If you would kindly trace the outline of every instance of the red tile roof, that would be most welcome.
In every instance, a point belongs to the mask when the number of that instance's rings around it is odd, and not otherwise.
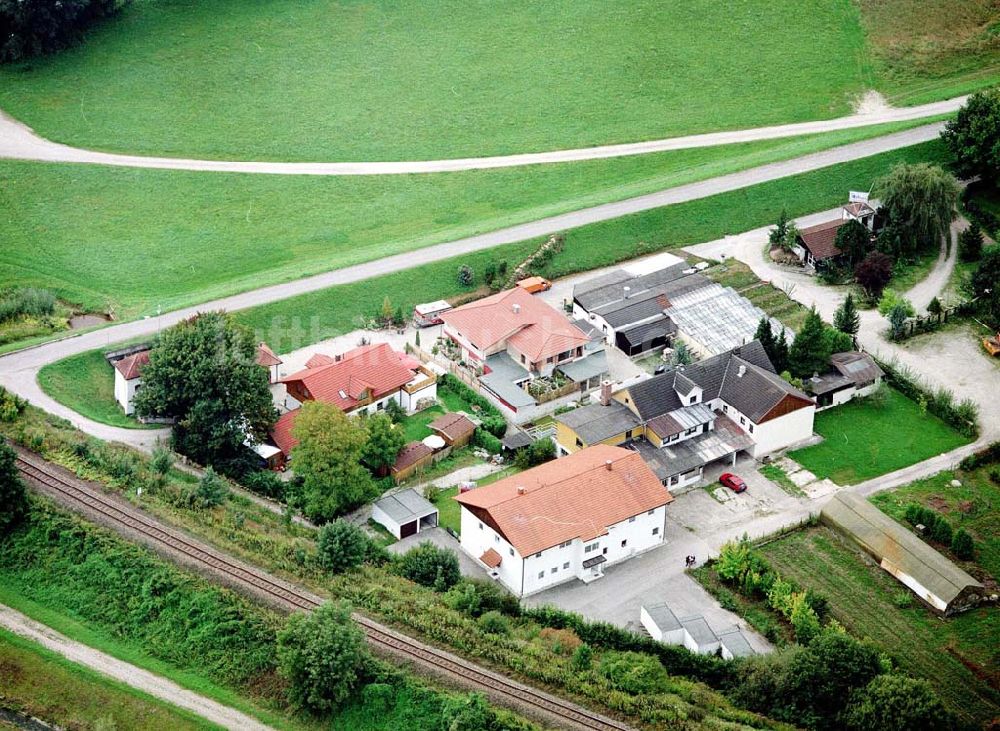
[[[455,441],[473,432],[476,427],[475,423],[463,414],[453,413],[447,413],[427,425],[430,430],[441,433],[445,438]]]
[[[433,454],[434,450],[419,441],[407,443],[398,454],[395,462],[392,467],[392,471],[399,471],[404,469]]]
[[[331,357],[324,354],[316,353],[307,360],[305,364],[305,368],[314,368],[334,363],[336,361]]]
[[[271,429],[271,437],[276,446],[284,453],[286,457],[290,455],[295,446],[298,444],[298,440],[293,437],[291,432],[300,409],[295,409],[284,414],[280,417]]]
[[[843,209],[855,217],[863,217],[875,213],[874,209],[867,203],[859,202],[853,202],[843,206]]]
[[[814,258],[818,260],[839,256],[842,252],[835,246],[837,231],[848,221],[837,219],[799,230],[799,237]]]
[[[261,342],[258,346],[256,358],[256,363],[261,366],[266,367],[276,366],[282,364],[281,360],[269,347],[265,342]]]
[[[606,445],[596,445],[486,486],[460,494],[455,499],[500,532],[523,557],[576,538],[587,541],[605,534],[609,526],[671,502],[673,498],[636,451]]]
[[[142,351],[125,357],[115,362],[114,366],[122,375],[127,380],[132,380],[140,377],[142,367],[149,362],[149,351]]]
[[[442,319],[448,327],[459,332],[479,349],[485,350],[506,340],[533,361],[537,362],[588,343],[589,339],[585,333],[574,325],[560,312],[519,287],[511,289],[476,301],[442,314]]]
[[[345,353],[336,360],[330,359],[326,356],[314,356],[309,360],[320,364],[305,369],[280,379],[280,383],[300,382],[312,399],[333,404],[348,412],[359,404],[366,392],[370,392],[370,398],[377,398],[396,390],[413,379],[413,371],[402,362],[400,354],[394,351],[388,344],[382,344],[362,346]]]
[[[490,568],[496,568],[502,563],[502,557],[494,549],[490,548],[482,554],[479,558],[481,562]]]

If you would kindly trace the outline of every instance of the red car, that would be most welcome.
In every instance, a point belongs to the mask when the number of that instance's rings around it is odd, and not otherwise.
[[[743,479],[737,475],[730,473],[724,473],[720,476],[719,480],[721,484],[729,488],[736,493],[742,493],[747,489],[747,485]]]

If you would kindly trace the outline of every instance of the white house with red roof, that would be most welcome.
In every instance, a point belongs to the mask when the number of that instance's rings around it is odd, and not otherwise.
[[[315,354],[306,363],[304,369],[281,378],[277,382],[285,386],[287,393],[286,401],[292,408],[281,416],[272,429],[271,438],[287,458],[296,443],[291,431],[301,403],[310,400],[333,404],[348,414],[375,413],[384,410],[391,400],[408,412],[416,411],[421,402],[435,399],[437,376],[409,354],[396,352],[386,343],[362,346],[332,357],[324,354]]]
[[[149,361],[149,348],[126,355],[114,361],[115,377],[114,389],[115,399],[123,409],[126,415],[132,415],[134,411],[134,397],[141,385],[141,370]]]
[[[666,506],[674,499],[638,453],[618,446],[596,445],[485,486],[455,496],[461,507],[461,547],[484,566],[517,596],[526,596],[570,580],[592,581],[603,575],[604,567],[624,560],[660,545],[664,540]]]
[[[531,413],[537,401],[529,392],[529,386],[535,379],[551,377],[558,372],[558,378],[577,384],[576,392],[595,389],[607,372],[607,362],[602,343],[573,324],[559,311],[518,286],[443,313],[443,335],[459,346],[461,359],[478,371],[482,390],[518,422],[525,413]]]

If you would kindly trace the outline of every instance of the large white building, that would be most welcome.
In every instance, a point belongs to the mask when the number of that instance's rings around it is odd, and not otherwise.
[[[664,541],[665,506],[674,499],[635,451],[600,444],[483,487],[455,496],[461,507],[461,546],[515,594],[522,597],[570,580],[589,582],[602,576],[605,567],[657,546]]]

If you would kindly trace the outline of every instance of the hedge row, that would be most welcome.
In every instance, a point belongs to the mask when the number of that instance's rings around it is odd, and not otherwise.
[[[884,361],[874,358],[884,372],[887,382],[913,401],[926,403],[927,410],[940,418],[966,437],[974,439],[979,436],[978,407],[971,399],[965,399],[956,404],[953,392],[943,388],[932,390],[911,370],[894,359],[890,361]]]
[[[488,400],[474,391],[464,383],[450,374],[444,374],[438,380],[437,387],[439,391],[454,393],[470,404],[479,408],[482,428],[494,436],[499,438],[504,436],[507,430],[507,422],[498,409]]]
[[[1000,462],[1000,441],[993,443],[982,449],[963,459],[959,466],[963,470],[968,471]]]

